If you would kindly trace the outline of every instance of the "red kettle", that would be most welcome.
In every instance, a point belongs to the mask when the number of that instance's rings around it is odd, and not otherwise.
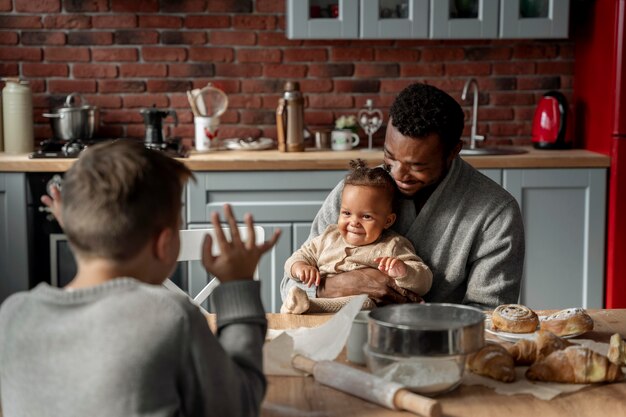
[[[567,140],[566,133],[568,106],[567,100],[563,94],[557,91],[549,91],[542,97],[537,106],[534,116],[532,128],[532,142],[535,148],[542,149],[566,149],[571,147],[571,140]]]

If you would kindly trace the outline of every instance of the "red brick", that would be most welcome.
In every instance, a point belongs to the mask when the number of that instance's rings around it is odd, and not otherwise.
[[[252,12],[252,0],[208,0],[208,5],[207,11],[212,12],[249,13]]]
[[[354,101],[352,96],[348,95],[332,95],[324,94],[318,95],[312,94],[308,96],[309,108],[352,108],[354,105]]]
[[[44,17],[43,22],[45,28],[54,29],[54,28],[69,29],[86,29],[91,28],[91,17],[87,16],[77,15],[48,15]]]
[[[436,47],[432,48],[423,48],[421,55],[421,61],[454,61],[463,60],[465,57],[465,53],[462,48],[442,47]]]
[[[237,60],[242,63],[249,62],[271,62],[275,63],[281,61],[281,50],[277,49],[268,49],[265,48],[261,49],[241,49],[237,50]]]
[[[90,54],[88,48],[74,47],[49,47],[44,50],[44,59],[48,61],[80,62],[84,62],[89,61]]]
[[[162,31],[161,34],[161,43],[166,44],[174,44],[195,45],[202,44],[206,43],[206,32],[195,32],[189,31],[185,32],[177,31]]]
[[[41,31],[24,31],[21,35],[21,40],[22,44],[27,45],[64,45],[66,42],[66,37],[65,33],[61,32]]]
[[[169,101],[167,97],[163,95],[151,95],[141,94],[139,95],[124,95],[122,99],[124,108],[150,107],[154,106],[159,107],[166,107],[169,105]]]
[[[233,17],[233,22],[232,24],[233,28],[241,30],[274,30],[276,27],[276,17],[272,15],[237,15]]]
[[[215,66],[215,75],[223,77],[238,77],[247,78],[260,77],[263,72],[263,67],[259,64],[234,64],[224,63],[226,64],[217,63]]]
[[[73,45],[109,45],[113,43],[113,32],[80,32],[72,31],[68,33],[68,44]]]
[[[558,56],[559,56],[563,59],[575,59],[575,54],[574,45],[573,43],[571,44],[559,45],[558,50]]]
[[[30,79],[29,82],[31,90],[34,93],[38,93],[46,91],[46,84],[45,80],[41,79]]]
[[[380,89],[380,81],[376,80],[336,80],[334,84],[334,91],[337,93],[353,92],[360,93],[367,93],[378,92]]]
[[[225,15],[203,15],[199,16],[185,16],[184,26],[188,28],[227,28],[231,26],[230,17]]]
[[[232,109],[256,109],[261,108],[262,102],[261,97],[254,95],[230,95],[229,98],[229,103],[228,107]]]
[[[334,124],[335,118],[332,111],[312,111],[307,109],[305,112],[305,124],[311,126],[311,125],[322,126],[329,126]]]
[[[183,92],[191,89],[191,82],[184,80],[148,80],[147,85],[147,91],[152,93],[157,92]]]
[[[118,73],[116,66],[111,64],[74,64],[72,68],[72,73],[75,78],[113,78],[117,77]]]
[[[497,106],[527,105],[531,105],[535,104],[535,99],[534,94],[516,91],[511,92],[489,92],[490,100],[490,104]]]
[[[472,61],[502,61],[511,59],[512,52],[511,48],[505,47],[497,47],[490,46],[484,47],[465,48],[465,59]]]
[[[208,83],[212,83],[213,86],[222,90],[228,94],[233,94],[241,92],[240,81],[237,79],[223,79],[209,78],[205,79],[201,78],[192,79],[193,83],[193,88],[201,88],[205,87]]]
[[[254,45],[256,42],[256,34],[253,32],[229,31],[214,31],[210,33],[209,38],[210,43],[216,45]]]
[[[111,0],[111,10],[115,12],[140,12],[144,13],[157,12],[159,11],[159,5],[158,0]]]
[[[535,77],[518,77],[517,84],[517,88],[520,90],[543,90],[560,89],[560,78],[557,76],[546,76],[542,77],[539,76]]]
[[[124,78],[149,77],[165,77],[167,74],[167,66],[164,64],[120,64],[120,77]]]
[[[122,61],[129,62],[138,60],[138,54],[136,48],[92,48],[93,61],[97,61],[112,62]]]
[[[5,29],[13,28],[18,29],[26,29],[41,28],[42,26],[41,18],[38,16],[22,16],[8,15],[0,16],[0,28]]]
[[[0,63],[0,73],[4,76],[15,76],[20,74],[19,71],[18,64],[16,63]],[[26,64],[21,64],[24,65]],[[27,74],[22,74],[25,75]]]
[[[147,15],[139,16],[139,27],[158,28],[180,28],[182,25],[182,17],[171,16]]]
[[[74,92],[87,93],[92,93],[96,92],[96,80],[56,80],[48,80],[47,84],[48,88],[48,92],[53,93],[70,93]]]
[[[61,8],[60,0],[14,0],[15,9],[17,12],[34,13],[50,13],[59,12]]]
[[[137,93],[146,91],[146,87],[144,82],[139,81],[115,80],[103,80],[98,82],[98,91],[101,93],[122,93],[133,92]]]
[[[143,47],[141,51],[144,61],[157,61],[174,62],[178,62],[185,61],[187,56],[187,52],[185,48],[161,47]]]
[[[331,59],[334,61],[369,61],[373,60],[374,56],[373,49],[365,47],[359,48],[354,47],[352,48],[333,48],[331,52]]]
[[[318,48],[295,48],[291,49],[284,50],[284,62],[300,62],[323,61],[328,61],[328,54],[326,49]]]
[[[284,32],[257,32],[258,40],[258,45],[263,46],[269,46],[273,47],[282,46],[298,46],[302,44],[302,40],[293,40],[287,39]],[[284,51],[287,52],[288,50]]]
[[[529,123],[517,123],[509,121],[500,123],[496,122],[490,124],[490,130],[489,128],[490,136],[487,140],[489,140],[493,136],[504,136],[508,137],[513,136],[530,135],[530,130]]]
[[[96,138],[103,138],[107,139],[125,137],[127,136],[124,133],[124,126],[107,124],[101,124],[97,131],[95,133]]]
[[[105,12],[109,10],[108,0],[63,0],[64,8],[66,12]]]
[[[115,95],[96,94],[91,95],[83,95],[85,99],[90,105],[94,105],[103,108],[109,108],[113,109],[122,107],[122,97]]]
[[[514,116],[513,109],[509,107],[499,108],[480,107],[478,113],[478,119],[483,121],[506,120],[512,120]]]
[[[492,63],[492,69],[494,75],[506,75],[529,74],[535,74],[535,62],[513,61],[515,62],[496,62]]]
[[[92,24],[94,28],[109,28],[113,29],[122,28],[132,28],[137,27],[137,15],[94,15],[92,18]]]
[[[256,0],[256,11],[260,13],[272,13],[285,14],[285,0]]]
[[[0,44],[7,45],[14,45],[18,43],[18,34],[15,32],[2,31],[1,33],[0,31]],[[24,42],[23,42],[25,44],[29,44]]]
[[[206,0],[161,0],[160,3],[161,12],[202,12],[206,10]]]
[[[274,111],[258,110],[243,110],[240,112],[241,116],[241,120],[243,124],[256,125],[267,125],[276,123],[276,115]]]
[[[451,76],[466,76],[489,75],[491,72],[491,64],[486,62],[487,63],[477,62],[463,62],[459,63],[445,63],[444,67],[446,75]]]
[[[413,83],[417,81],[413,79],[400,79],[398,80],[381,80],[380,85],[380,93],[398,93],[404,89],[404,88]]]
[[[12,47],[0,47],[0,61],[40,61],[42,56],[42,52],[40,48],[23,47],[17,46]]]
[[[138,140],[142,140],[145,136],[145,129],[144,125],[137,123],[135,124],[125,124],[126,132],[125,137],[130,138],[135,138]]]
[[[196,47],[191,47],[189,50],[189,61],[199,61],[222,62],[232,62],[234,59],[234,50],[230,48],[218,48]]]
[[[262,103],[261,106],[263,108],[272,109],[276,109],[278,101],[283,96],[282,92],[279,94],[272,94],[268,95],[268,94],[261,96]],[[306,103],[308,95],[306,96],[305,97],[305,106],[306,108]]]
[[[487,76],[489,77],[479,78],[478,81],[480,88],[484,91],[517,90],[517,77],[503,77]],[[458,88],[462,90],[462,86]]]
[[[100,116],[103,123],[138,123],[142,122],[143,118],[139,112],[135,110],[111,110],[104,113]]]
[[[115,32],[115,43],[118,44],[136,45],[147,44],[157,44],[159,40],[159,35],[157,31],[137,30],[120,30]]]
[[[215,73],[214,64],[208,63],[203,63],[201,64],[172,64],[168,65],[169,69],[168,72],[168,76],[173,77],[212,77]]]
[[[169,107],[172,108],[177,108],[188,109],[189,107],[189,102],[186,93],[185,94],[179,93],[180,94],[174,93],[170,93],[172,94],[168,94],[169,98]],[[160,95],[158,96],[162,96],[164,95]]]
[[[271,93],[278,92],[282,91],[283,87],[283,82],[279,80],[257,80],[245,79],[241,81],[241,89],[243,93]]]
[[[514,120],[523,121],[533,120],[535,110],[534,106],[532,107],[519,107],[514,109]]]
[[[444,73],[444,65],[441,63],[418,63],[406,64],[402,63],[400,69],[400,77],[413,77],[436,76],[442,76]]]
[[[324,79],[311,80],[307,79],[300,82],[301,90],[305,93],[314,93],[329,92],[333,91],[333,84],[332,80]]]
[[[574,70],[574,61],[548,61],[546,62],[537,62],[537,74],[573,74]]]
[[[307,70],[307,65],[297,65],[275,64],[267,64],[263,66],[263,76],[271,78],[305,78]]]
[[[343,63],[341,64],[315,64],[309,65],[309,76],[312,77],[328,78],[341,77],[348,77],[354,75],[354,64]]]
[[[225,113],[220,116],[220,119],[221,123],[225,124],[229,124],[238,123],[240,120],[238,111],[232,110],[227,110]]]
[[[418,61],[420,57],[420,51],[413,49],[382,49],[378,48],[374,51],[375,53],[375,61],[378,62],[384,61],[401,62],[411,62]]]
[[[274,139],[276,143],[277,134],[277,130],[275,125],[272,126],[263,126],[261,130],[262,131],[261,136],[262,137],[266,137]]]
[[[12,0],[0,0],[0,11],[11,11],[12,9]]]
[[[355,97],[355,101],[354,108],[361,108],[366,106],[366,99],[372,99],[374,104],[374,108],[379,108],[384,111],[390,107],[395,99],[396,96],[392,94],[391,95],[387,94],[387,95],[380,94],[373,97],[359,96]]]
[[[22,72],[24,76],[31,77],[52,77],[56,76],[61,77],[67,77],[69,73],[68,66],[65,64],[58,64],[36,63],[22,63]]]
[[[533,43],[531,44],[518,44],[514,45],[513,50],[513,59],[554,59],[557,55],[557,48],[555,45],[539,43]]]
[[[397,77],[399,74],[399,65],[391,63],[380,64],[362,63],[356,63],[355,66],[355,77],[364,78],[376,78]]]

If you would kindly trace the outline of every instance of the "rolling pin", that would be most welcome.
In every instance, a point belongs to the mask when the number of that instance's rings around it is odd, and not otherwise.
[[[404,410],[427,417],[441,417],[441,406],[436,400],[410,392],[401,385],[394,382],[390,382],[371,374],[333,361],[315,361],[300,355],[295,355],[292,359],[292,367],[313,375],[315,380],[323,384],[393,410]]]

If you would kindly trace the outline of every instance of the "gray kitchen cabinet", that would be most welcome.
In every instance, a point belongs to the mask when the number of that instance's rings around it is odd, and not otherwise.
[[[430,37],[434,39],[490,39],[498,37],[498,10],[499,0],[473,0],[451,1],[431,0],[430,29]]]
[[[568,38],[569,8],[569,0],[501,0],[500,17],[499,38]]]
[[[13,293],[19,291],[28,290],[29,282],[27,229],[26,186],[26,177],[24,173],[0,173],[0,303]]]
[[[287,37],[291,39],[353,39],[358,38],[358,0],[287,0]],[[331,16],[331,10],[336,10],[337,16]]]
[[[572,307],[603,308],[606,189],[606,169],[505,169],[503,173],[503,185],[519,202],[524,220],[526,247],[525,267],[520,302],[537,309],[551,308],[556,309]]]
[[[363,39],[425,39],[429,37],[428,28],[428,24],[429,16],[428,11],[429,7],[428,0],[360,0],[360,4],[359,13],[360,17],[359,24],[359,37]]]

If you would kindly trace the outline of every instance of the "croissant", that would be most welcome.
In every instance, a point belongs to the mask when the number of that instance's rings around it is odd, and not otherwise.
[[[511,382],[515,380],[515,373],[513,357],[508,352],[505,348],[498,344],[486,344],[481,350],[469,356],[467,364],[469,369],[474,373],[488,377],[497,380],[505,382]]]
[[[530,365],[536,361],[544,358],[554,351],[563,349],[573,344],[559,337],[548,331],[541,330],[538,331],[535,339],[522,339],[513,345],[506,348],[514,359],[516,365]]]
[[[608,358],[587,348],[580,346],[570,346],[563,350],[558,350],[531,365],[526,372],[526,377],[531,380],[550,382],[579,383],[612,382],[617,381],[623,378],[623,374],[620,367],[610,362]]]
[[[620,366],[626,366],[626,341],[622,340],[620,334],[616,333],[611,336],[610,343],[608,354],[608,359],[613,363]]]

